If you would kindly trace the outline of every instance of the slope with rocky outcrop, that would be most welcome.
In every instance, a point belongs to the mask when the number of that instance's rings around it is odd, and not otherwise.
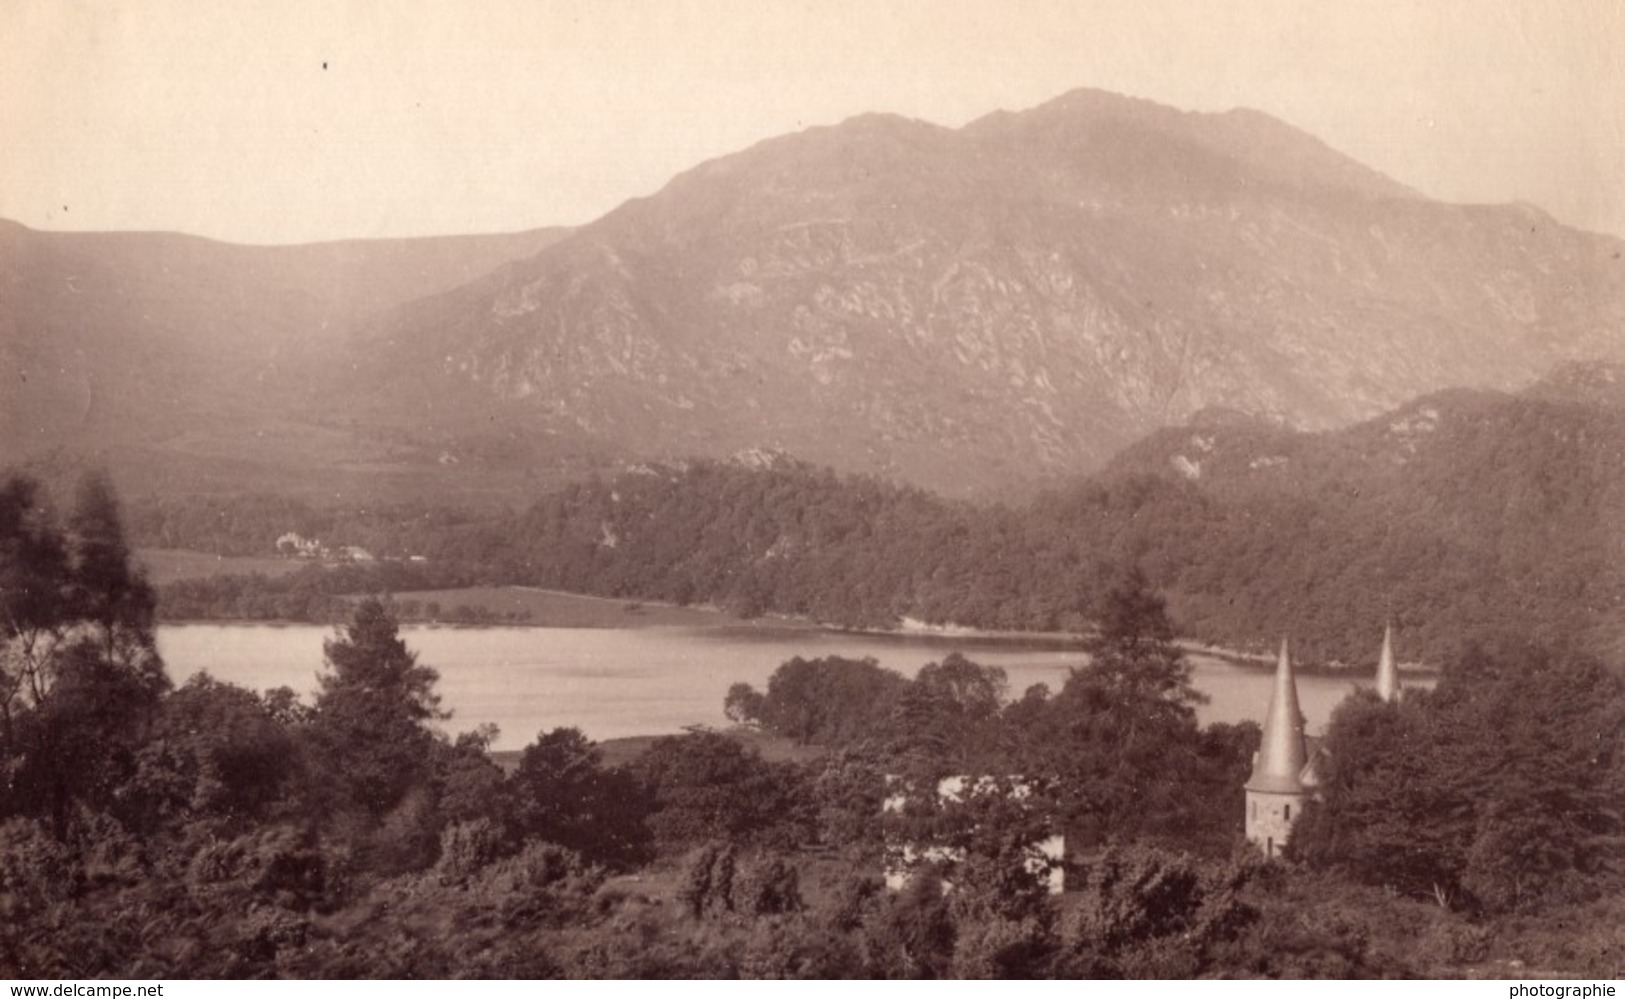
[[[469,400],[508,400],[513,417],[555,433],[583,432],[642,455],[722,454],[764,445],[844,469],[884,474],[952,493],[1006,493],[1095,465],[1136,437],[1208,407],[1230,407],[1314,430],[1351,423],[1418,394],[1450,386],[1514,389],[1560,361],[1625,353],[1625,242],[1565,228],[1529,206],[1456,206],[1433,202],[1262,113],[1194,114],[1086,90],[1024,113],[998,113],[957,131],[878,114],[779,138],[697,167],[533,257],[448,294],[399,309],[367,331],[359,348],[375,361],[379,397],[434,397],[451,422]]]

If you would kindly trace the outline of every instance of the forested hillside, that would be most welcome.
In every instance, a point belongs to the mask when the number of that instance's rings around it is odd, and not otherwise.
[[[1617,527],[1625,516],[1625,412],[1539,395],[1453,392],[1429,396],[1346,431],[1303,436],[1256,424],[1218,421],[1156,435],[1116,459],[1105,480],[1122,484],[1148,474],[1202,498],[1192,511],[1199,519],[1160,525],[1145,558],[1156,579],[1175,593],[1182,622],[1194,632],[1222,641],[1241,641],[1270,626],[1325,643],[1335,656],[1370,633],[1370,622],[1391,616],[1408,633],[1411,652],[1441,657],[1451,636],[1525,634],[1549,643],[1616,652],[1625,646],[1625,543]]]
[[[134,526],[143,543],[263,554],[285,529],[365,547],[377,555],[427,559],[334,575],[311,570],[288,579],[177,588],[189,616],[210,616],[211,593],[225,601],[217,616],[277,616],[275,599],[244,607],[231,593],[340,592],[370,578],[375,589],[401,590],[477,582],[520,583],[616,597],[719,605],[739,615],[789,614],[847,627],[896,627],[903,619],[1008,630],[1084,630],[1094,615],[1103,580],[1121,567],[1138,564],[1167,595],[1183,635],[1232,647],[1263,648],[1289,633],[1309,661],[1364,663],[1385,618],[1397,625],[1405,658],[1439,664],[1455,655],[1463,636],[1529,635],[1549,644],[1612,652],[1625,643],[1625,540],[1613,526],[1625,521],[1625,417],[1620,409],[1553,398],[1545,391],[1534,397],[1458,391],[1430,396],[1348,430],[1306,435],[1228,414],[1207,414],[1189,427],[1158,433],[1123,454],[1101,475],[1018,508],[957,502],[869,478],[845,477],[786,459],[643,467],[609,480],[593,479],[545,496],[528,509],[496,515],[402,507],[347,513],[282,500],[168,501],[138,510]]]

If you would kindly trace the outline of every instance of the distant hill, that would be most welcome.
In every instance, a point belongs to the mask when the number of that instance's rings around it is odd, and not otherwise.
[[[1406,658],[1442,664],[1467,640],[1498,641],[1516,636],[1587,649],[1625,665],[1625,431],[1625,412],[1568,399],[1456,389],[1427,395],[1356,426],[1314,434],[1228,417],[1159,432],[1121,454],[1096,476],[1017,509],[961,504],[863,479],[845,480],[801,466],[697,466],[673,473],[643,473],[554,495],[501,531],[515,576],[616,595],[715,601],[745,612],[782,611],[853,626],[895,625],[902,617],[999,629],[1080,629],[1115,570],[1138,563],[1167,595],[1184,634],[1230,647],[1267,650],[1287,634],[1309,661],[1369,665],[1385,619],[1395,623]]]
[[[556,434],[581,433],[642,457],[723,456],[745,447],[771,447],[842,470],[879,474],[953,495],[1014,495],[1095,466],[1141,435],[1210,407],[1229,407],[1315,430],[1350,424],[1422,393],[1453,386],[1516,389],[1563,360],[1625,356],[1625,242],[1565,228],[1531,207],[1437,204],[1258,112],[1198,114],[1084,90],[1026,112],[994,114],[957,131],[881,114],[779,138],[699,166],[524,262],[369,323],[358,341],[367,396],[385,410],[433,398],[432,418],[456,426],[464,408],[505,399],[525,425]]]
[[[1076,631],[1087,627],[1103,589],[1125,565],[1139,565],[1168,596],[1183,634],[1229,647],[1266,651],[1287,634],[1306,661],[1369,667],[1384,621],[1395,623],[1404,659],[1439,664],[1456,656],[1463,642],[1532,637],[1553,646],[1575,646],[1625,662],[1625,411],[1568,399],[1454,389],[1423,397],[1357,426],[1311,434],[1221,412],[1154,435],[1117,456],[1100,474],[1020,507],[968,504],[867,477],[845,477],[779,456],[649,467],[551,492],[522,513],[461,517],[423,509],[367,510],[328,516],[297,506],[239,501],[225,506],[178,503],[146,508],[133,520],[142,543],[257,552],[290,526],[385,554],[421,553],[435,571],[489,583],[520,583],[613,597],[716,605],[745,616],[780,612],[847,627],[894,628],[906,620],[1003,630]]]
[[[532,255],[562,236],[556,228],[504,235],[343,242],[275,247],[241,246],[171,233],[48,233],[0,220],[0,368],[8,382],[0,397],[0,459],[11,461],[41,454],[112,463],[135,489],[188,488],[218,480],[220,485],[287,482],[303,463],[326,466],[378,460],[388,445],[367,439],[312,396],[316,372],[326,371],[350,329],[362,318],[423,295],[465,283],[513,259]]]
[[[1310,435],[1260,423],[1201,423],[1157,433],[1116,458],[1100,479],[1112,489],[1153,480],[1194,499],[1203,515],[1147,512],[1133,533],[1160,580],[1174,592],[1182,622],[1212,640],[1237,643],[1276,632],[1300,634],[1325,655],[1339,655],[1385,617],[1412,631],[1416,653],[1434,652],[1463,636],[1531,635],[1553,645],[1572,643],[1625,660],[1625,455],[1625,409],[1597,404],[1589,377],[1574,381],[1572,371],[1520,395],[1456,390],[1424,396],[1362,425]]]

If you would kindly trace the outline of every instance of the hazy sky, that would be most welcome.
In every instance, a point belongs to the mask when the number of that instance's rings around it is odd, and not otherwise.
[[[1097,87],[1197,110],[1258,107],[1424,192],[1451,201],[1530,200],[1570,224],[1625,235],[1625,4],[1617,0],[1212,0],[945,0],[915,3],[814,0],[272,0],[0,0],[0,215],[46,229],[173,229],[251,243],[498,230],[588,221],[630,197],[651,193],[682,169],[773,135],[870,111],[890,111],[955,127],[996,108],[1025,109],[1079,86]]]

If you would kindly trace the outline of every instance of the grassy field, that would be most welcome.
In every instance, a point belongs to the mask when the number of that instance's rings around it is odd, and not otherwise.
[[[574,594],[522,586],[476,586],[467,588],[400,592],[390,595],[399,604],[415,603],[410,619],[454,622],[468,618],[470,623],[516,623],[546,627],[603,628],[746,626],[752,624],[715,609]],[[145,548],[135,551],[137,561],[146,568],[151,583],[160,586],[177,581],[222,576],[257,574],[280,577],[319,563],[303,559],[248,556],[221,556],[193,550]],[[762,618],[758,623],[778,628],[799,626],[800,622],[777,618]],[[428,611],[429,604],[438,604],[438,613]]]
[[[689,626],[744,625],[749,623],[717,610],[574,594],[528,587],[491,586],[444,590],[403,592],[392,595],[397,603],[416,602],[421,611],[431,603],[437,603],[446,619],[455,621],[459,607],[488,613],[495,618],[539,626],[581,628],[622,628]],[[775,627],[791,626],[792,622],[772,618],[768,623]]]
[[[221,556],[192,550],[142,548],[135,552],[136,560],[145,567],[152,584],[159,585],[183,579],[194,579],[220,575],[243,575],[257,573],[269,576],[287,575],[311,563],[302,560],[271,557]]]

